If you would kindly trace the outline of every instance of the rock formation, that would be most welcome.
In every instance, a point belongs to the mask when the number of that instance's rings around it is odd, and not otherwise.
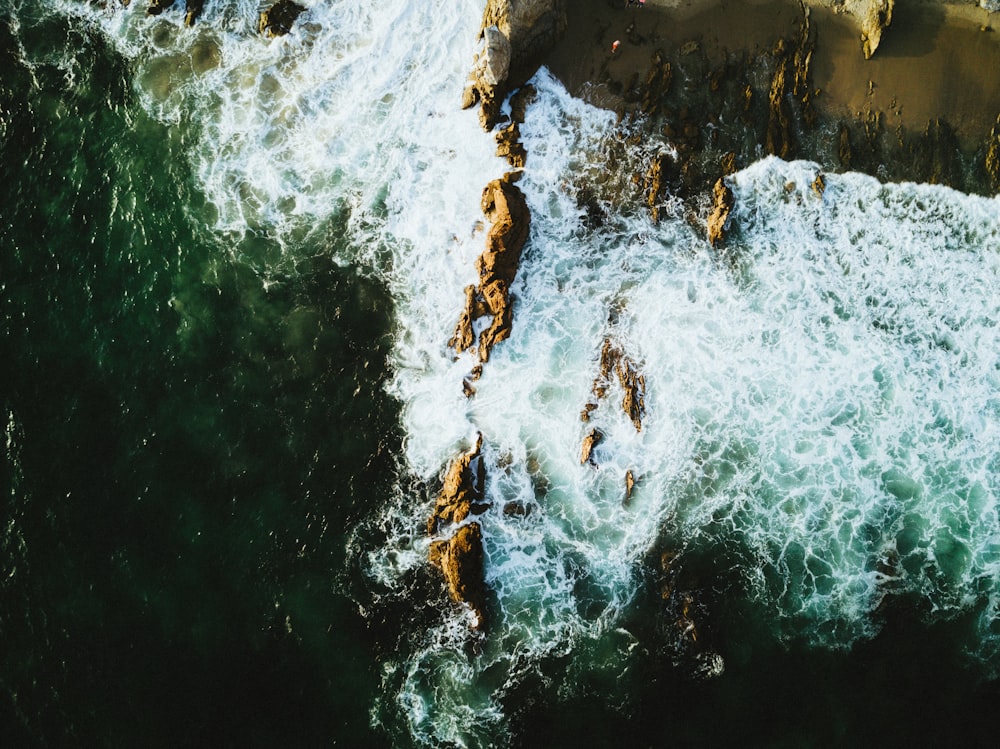
[[[466,288],[466,301],[454,334],[448,344],[461,352],[473,347],[475,339],[473,324],[480,316],[493,315],[490,324],[479,336],[478,353],[480,361],[486,362],[494,345],[510,336],[513,306],[509,290],[516,274],[522,250],[528,236],[530,221],[530,214],[523,193],[516,186],[510,176],[491,181],[483,191],[482,210],[490,224],[486,240],[486,248],[475,263],[480,279],[478,286]]]
[[[185,24],[189,27],[193,25],[203,12],[204,0],[186,0],[185,7]],[[147,12],[148,15],[158,15],[174,5],[175,0],[150,0]]]
[[[271,8],[262,12],[259,17],[258,29],[261,34],[270,38],[288,34],[300,14],[307,9],[293,0],[279,0]]]
[[[642,419],[644,413],[645,379],[635,362],[619,347],[613,344],[610,338],[606,338],[602,346],[599,372],[592,385],[593,398],[585,405],[580,420],[589,421],[590,415],[598,406],[600,401],[605,398],[612,383],[612,376],[616,375],[624,393],[622,404],[622,409],[632,422],[637,431],[641,431]]]
[[[774,51],[775,67],[769,93],[769,115],[765,146],[768,153],[788,159],[794,156],[795,146],[795,133],[793,127],[797,108],[804,125],[812,126],[816,120],[811,104],[810,72],[814,40],[811,29],[809,8],[803,7],[798,41],[793,47],[786,39],[779,39]]]
[[[485,473],[480,456],[482,444],[482,435],[480,434],[473,449],[461,455],[452,462],[446,475],[433,512],[427,523],[427,533],[433,535],[439,533],[445,526],[460,523],[468,517],[470,513],[479,512],[485,509],[483,505]]]
[[[476,616],[476,630],[485,627],[485,607],[486,591],[483,576],[483,555],[481,529],[477,522],[465,522],[471,514],[479,514],[487,508],[483,505],[485,473],[480,456],[483,435],[479,435],[475,447],[454,460],[448,469],[433,512],[427,523],[427,533],[433,536],[453,531],[450,536],[432,541],[429,551],[430,561],[442,570],[451,598],[457,602],[467,604]]]
[[[729,216],[734,205],[734,195],[730,188],[721,177],[716,182],[713,188],[713,211],[707,222],[707,237],[711,245],[715,246],[723,238]]]
[[[488,0],[482,20],[480,35],[481,46],[476,56],[463,99],[464,108],[481,103],[480,120],[485,130],[492,130],[500,118],[500,108],[507,95],[528,80],[538,67],[544,53],[552,47],[567,27],[566,0]]]
[[[430,561],[441,569],[451,597],[454,601],[468,605],[476,617],[473,629],[480,630],[485,628],[485,605],[484,560],[481,529],[478,523],[472,522],[457,529],[448,541],[437,541],[432,544],[430,550]]]
[[[867,11],[861,18],[861,37],[865,58],[870,59],[880,44],[884,30],[891,24],[894,5],[894,0],[869,0]]]
[[[1000,116],[999,114],[997,120],[991,131],[987,144],[987,149],[985,157],[985,168],[993,189],[996,192],[1000,192]]]
[[[593,450],[603,439],[603,433],[599,430],[595,428],[590,431],[584,438],[581,449],[581,464],[586,464],[597,465],[593,458]]]

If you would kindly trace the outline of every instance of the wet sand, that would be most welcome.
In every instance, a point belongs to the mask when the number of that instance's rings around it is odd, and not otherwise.
[[[812,82],[820,93],[813,100],[821,115],[830,118],[857,117],[869,109],[883,112],[886,129],[923,130],[931,119],[947,120],[962,140],[979,141],[986,137],[1000,112],[1000,13],[991,13],[972,5],[944,5],[916,0],[897,0],[892,25],[886,30],[874,58],[865,60],[856,20],[823,7],[810,9],[816,44],[812,65]],[[571,91],[599,105],[615,108],[620,102],[612,92],[628,85],[634,76],[645,77],[653,53],[659,49],[670,55],[702,50],[714,64],[723,61],[726,52],[746,51],[761,54],[769,52],[780,36],[796,38],[801,11],[796,0],[648,0],[644,8],[626,8],[623,0],[575,0],[566,36],[545,60],[549,68]],[[621,42],[616,51],[611,52],[614,40]]]

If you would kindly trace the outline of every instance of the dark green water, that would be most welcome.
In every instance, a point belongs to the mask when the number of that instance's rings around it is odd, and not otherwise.
[[[404,746],[413,743],[382,687],[384,663],[400,664],[444,597],[439,580],[428,573],[416,582],[416,600],[380,600],[362,574],[358,549],[371,546],[369,520],[395,490],[402,439],[398,405],[383,392],[394,309],[386,290],[331,261],[343,237],[336,219],[319,233],[325,239],[283,250],[265,235],[230,239],[206,228],[208,211],[188,165],[186,135],[151,120],[134,101],[132,70],[95,36],[54,18],[13,27],[11,13],[0,11],[0,417],[4,429],[0,485],[0,746]],[[686,585],[704,590],[704,635],[726,660],[724,674],[702,682],[676,663],[674,612],[665,608],[654,578],[625,622],[644,652],[621,675],[578,667],[562,687],[571,660],[550,659],[503,698],[514,746],[991,746],[1000,688],[965,657],[977,612],[928,626],[919,601],[900,600],[880,613],[882,634],[846,653],[778,641],[757,606],[712,590],[721,572],[749,562],[750,554],[708,542],[686,561]],[[390,732],[371,729],[373,705]],[[28,68],[21,46],[44,63]],[[738,590],[737,580],[722,580],[716,590]]]
[[[0,15],[0,224],[0,411],[7,435],[0,476],[0,701],[0,745],[245,746],[373,744],[367,715],[377,683],[373,641],[352,600],[357,582],[347,558],[346,532],[389,486],[398,442],[395,405],[381,393],[392,304],[381,289],[332,264],[324,247],[298,248],[297,258],[270,274],[267,291],[252,255],[201,228],[198,196],[169,130],[145,117],[133,101],[127,68],[97,40],[54,20],[13,33],[6,13]],[[26,69],[16,51],[20,42],[38,59],[71,56],[77,67],[73,86],[55,64]]]

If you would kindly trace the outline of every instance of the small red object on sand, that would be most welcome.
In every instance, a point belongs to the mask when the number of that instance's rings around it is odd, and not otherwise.
[[[619,46],[620,46],[620,42],[619,40],[615,40],[612,45],[612,53],[616,52]]]

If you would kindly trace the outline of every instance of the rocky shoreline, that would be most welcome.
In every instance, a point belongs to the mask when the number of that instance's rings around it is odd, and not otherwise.
[[[480,283],[466,288],[464,308],[449,344],[458,354],[473,350],[479,360],[463,385],[469,398],[493,347],[510,335],[515,301],[508,294],[530,229],[530,215],[516,181],[528,157],[518,137],[533,91],[526,84],[542,62],[576,95],[618,113],[618,131],[612,136],[628,147],[656,135],[673,147],[650,152],[642,164],[625,159],[616,167],[631,170],[636,204],[647,205],[655,222],[666,199],[680,197],[712,246],[723,247],[733,196],[725,177],[766,155],[814,160],[821,167],[812,189],[822,195],[825,171],[862,171],[887,181],[944,183],[966,192],[990,194],[1000,191],[1000,81],[963,92],[967,99],[953,105],[947,74],[966,75],[953,56],[968,47],[973,60],[984,55],[982,44],[1000,54],[988,11],[971,4],[926,2],[901,13],[892,0],[750,0],[746,2],[650,0],[640,8],[616,0],[579,0],[570,7],[564,0],[489,0],[482,20],[479,44],[461,106],[478,106],[482,128],[492,134],[512,170],[484,188],[483,211],[490,224],[485,249],[477,262]],[[441,568],[450,596],[473,611],[474,630],[486,628],[489,603],[483,576],[482,533],[473,516],[482,510],[484,475],[480,458],[483,434],[473,448],[452,460],[428,524],[431,562]],[[701,610],[675,551],[666,540],[655,550],[665,614],[676,618],[680,654],[706,676],[720,667],[695,622]],[[646,385],[640,366],[609,338],[595,355],[599,373],[580,417],[586,422],[617,376],[624,395],[621,407],[639,431]],[[898,70],[914,66],[941,67],[943,79],[914,95],[910,77]],[[602,203],[613,198],[586,184],[579,191],[582,209],[599,217]],[[593,428],[582,436],[581,465],[593,464],[604,434]],[[627,506],[638,480],[630,469],[625,475],[623,504]],[[502,107],[510,96],[510,116]]]

